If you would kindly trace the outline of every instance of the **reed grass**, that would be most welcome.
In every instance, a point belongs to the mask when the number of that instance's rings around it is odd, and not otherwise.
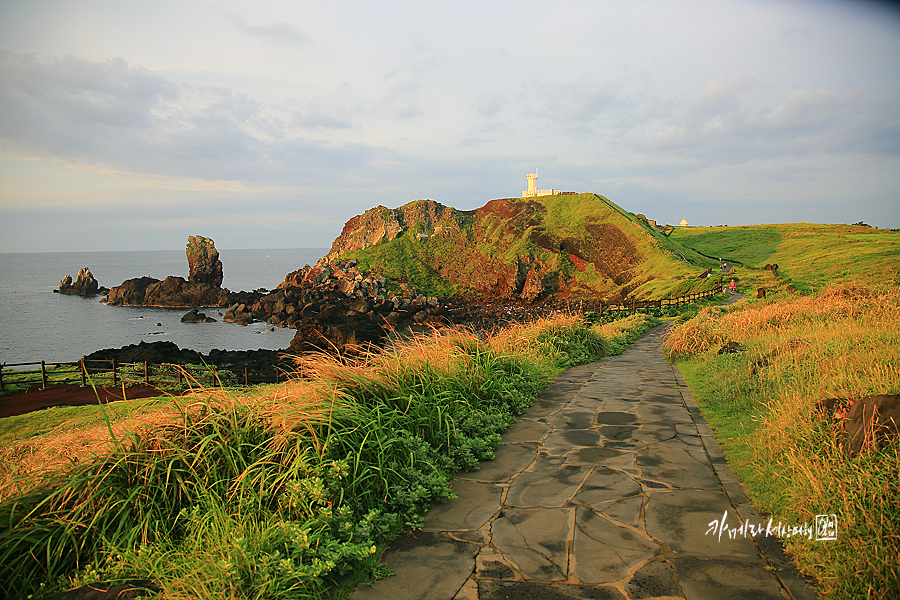
[[[30,441],[29,460],[11,480],[0,508],[0,596],[37,597],[86,583],[148,579],[159,584],[166,598],[306,598],[341,597],[363,579],[379,576],[378,553],[400,530],[417,528],[427,507],[450,497],[449,479],[457,470],[477,468],[478,461],[491,458],[502,431],[524,410],[552,376],[565,366],[597,359],[610,343],[580,318],[565,316],[495,333],[484,339],[463,329],[418,336],[388,350],[341,358],[322,354],[297,358],[297,374],[290,382],[253,390],[200,389],[190,396],[172,398],[160,410],[102,424],[68,437],[59,431]],[[627,326],[619,335],[633,335]]]
[[[837,514],[838,540],[825,542],[791,537],[786,544],[802,572],[817,580],[819,593],[828,598],[892,598],[900,586],[900,439],[855,458],[845,457],[840,445],[843,433],[842,420],[823,416],[815,407],[818,400],[837,397],[852,400],[869,395],[900,392],[900,289],[874,289],[860,285],[834,285],[815,295],[787,300],[742,302],[727,308],[706,308],[695,318],[673,329],[665,342],[666,351],[679,365],[749,496],[761,510],[788,524],[812,523],[816,514]],[[736,341],[744,347],[741,353],[717,355],[717,351],[726,341]]]

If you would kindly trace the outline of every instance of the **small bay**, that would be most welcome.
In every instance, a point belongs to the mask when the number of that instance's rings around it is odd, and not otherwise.
[[[209,308],[201,311],[216,319],[218,323],[180,323],[181,316],[190,309],[108,306],[100,302],[100,296],[86,298],[53,293],[65,275],[76,276],[79,268],[88,267],[101,285],[110,288],[128,279],[148,275],[161,280],[170,275],[188,278],[188,265],[184,250],[132,251],[41,253],[0,253],[0,363],[6,364],[36,361],[57,362],[74,361],[97,350],[153,341],[172,341],[180,347],[207,353],[212,350],[286,349],[295,332],[291,329],[275,327],[273,332],[269,323],[256,323],[246,326],[223,322],[219,315],[224,309]],[[219,249],[224,275],[223,286],[233,291],[275,288],[288,273],[315,262],[329,251],[326,247],[301,249],[239,250]]]

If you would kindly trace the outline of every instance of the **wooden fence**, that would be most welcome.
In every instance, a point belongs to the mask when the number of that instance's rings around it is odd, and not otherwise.
[[[599,313],[609,310],[614,310],[618,312],[627,311],[634,313],[640,308],[662,308],[682,306],[703,298],[714,296],[723,292],[723,287],[721,282],[712,289],[707,291],[689,294],[672,298],[666,298],[655,300],[645,300],[641,301],[633,299],[629,302],[614,304],[601,303],[599,306]]]
[[[86,386],[92,383],[99,386],[130,384],[142,384],[160,387],[165,386],[199,385],[215,387],[223,383],[220,370],[213,365],[202,367],[186,365],[146,363],[120,363],[114,360],[91,360],[83,358],[76,362],[52,363],[42,361],[0,364],[0,390],[25,386],[26,390],[39,383],[38,389],[46,389],[49,384],[64,384]],[[277,383],[286,379],[286,373],[276,366],[270,369],[258,370],[245,367],[241,370],[227,369],[228,385],[253,385],[263,383]],[[40,368],[22,369],[16,368],[38,366]]]

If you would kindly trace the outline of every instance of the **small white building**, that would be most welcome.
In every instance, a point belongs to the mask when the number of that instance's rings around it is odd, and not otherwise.
[[[522,192],[522,198],[552,195],[556,195],[560,193],[560,190],[551,189],[545,190],[536,189],[536,181],[538,177],[537,173],[531,173],[526,176],[528,183],[528,190]]]
[[[685,227],[689,226],[688,225],[687,219],[683,217],[683,218],[680,223],[680,226]]]

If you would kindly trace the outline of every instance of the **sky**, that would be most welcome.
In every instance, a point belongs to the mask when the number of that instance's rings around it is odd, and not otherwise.
[[[177,0],[0,0],[0,252],[178,249],[191,234],[212,237],[219,248],[329,247],[348,219],[378,205],[393,208],[424,197],[467,211],[496,198],[521,197],[528,173],[538,170],[538,187],[602,194],[627,210],[664,223],[693,225],[863,222],[900,229],[900,9],[896,3],[867,0],[565,0],[547,1]]]

